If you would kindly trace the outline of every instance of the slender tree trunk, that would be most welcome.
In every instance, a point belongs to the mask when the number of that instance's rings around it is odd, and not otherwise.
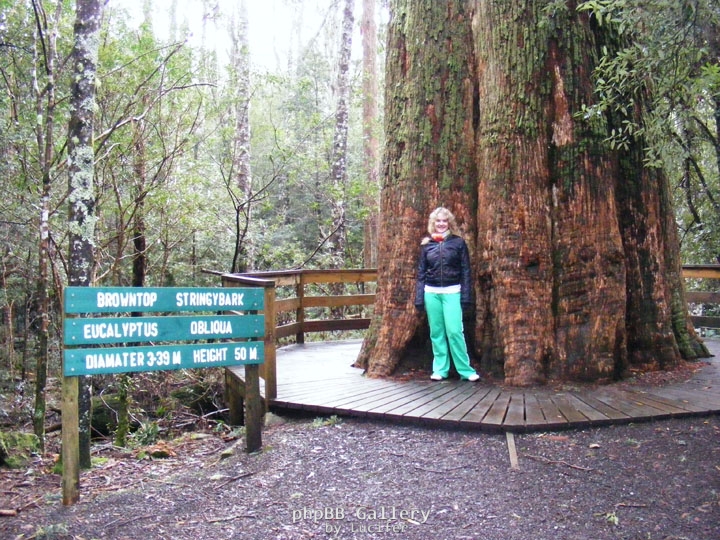
[[[38,123],[36,127],[36,133],[42,183],[41,187],[39,228],[40,234],[38,267],[37,300],[39,322],[35,390],[35,402],[33,414],[34,431],[40,442],[40,446],[44,451],[45,419],[46,407],[45,392],[49,351],[49,312],[48,290],[49,286],[50,196],[52,185],[51,171],[55,157],[54,150],[55,71],[57,49],[57,24],[62,10],[59,4],[53,18],[49,20],[41,2],[33,0],[32,4],[35,18],[37,36],[36,45],[42,52],[41,61],[44,65],[45,82],[41,84],[37,72],[33,81],[36,97],[36,108]]]
[[[458,0],[445,3],[392,1],[387,63],[386,145],[382,215],[393,216],[381,241],[376,314],[358,360],[372,376],[389,374],[424,333],[424,319],[413,312],[412,293],[417,245],[411,231],[423,234],[427,215],[438,204],[452,208],[463,225],[474,265],[476,288],[476,314],[473,328],[466,328],[478,364],[515,385],[528,385],[554,379],[600,381],[620,376],[630,367],[667,368],[697,355],[684,306],[679,250],[666,177],[643,166],[643,140],[622,152],[605,141],[622,118],[580,115],[583,106],[594,104],[592,72],[604,47],[613,47],[612,29],[576,12],[573,2],[550,13],[545,2],[512,0],[501,2]],[[641,120],[642,107],[630,112]]]
[[[6,300],[3,304],[1,312],[0,319],[3,323],[0,333],[0,338],[4,343],[2,356],[7,360],[7,366],[0,366],[1,369],[5,369],[12,377],[15,369],[15,337],[14,333],[15,325],[15,316],[14,303],[8,294],[7,283],[7,278],[11,276],[14,272],[10,269],[0,268],[0,288]]]
[[[94,262],[95,218],[93,123],[97,58],[99,45],[98,35],[104,0],[78,0],[74,31],[75,41],[71,59],[74,68],[71,92],[71,112],[68,132],[69,212],[70,234],[69,273],[68,278],[70,286],[91,286]],[[80,438],[80,466],[86,468],[91,467],[90,456],[91,416],[89,382],[82,378],[79,398]]]
[[[329,244],[332,259],[331,268],[342,268],[345,259],[346,237],[346,215],[347,151],[347,142],[349,125],[350,73],[350,62],[352,42],[352,33],[354,20],[353,15],[354,0],[345,0],[343,14],[341,40],[338,67],[337,86],[337,102],[335,120],[335,127],[331,163],[331,170],[332,192],[333,198],[331,211],[333,223]]]
[[[249,224],[251,219],[252,176],[251,171],[250,90],[250,53],[248,37],[248,18],[245,0],[242,0],[238,7],[237,18],[232,20],[237,21],[237,28],[232,28],[233,41],[232,54],[236,93],[234,105],[235,109],[235,130],[232,168],[235,178],[235,189],[231,185],[230,190],[237,189],[239,195],[235,197],[236,223],[236,245],[231,272],[245,272],[255,267],[252,240],[248,235]]]
[[[135,179],[134,195],[133,232],[132,241],[133,245],[132,262],[132,287],[144,287],[147,268],[147,234],[145,220],[145,201],[147,194],[147,187],[148,183],[147,174],[144,127],[144,119],[135,122],[134,133],[135,140],[134,145],[134,163],[133,167]]]
[[[377,266],[378,213],[375,209],[378,205],[374,195],[376,186],[379,186],[379,168],[378,105],[378,84],[377,61],[378,49],[377,28],[375,20],[375,0],[363,0],[361,27],[363,58],[363,90],[362,94],[363,104],[363,151],[365,162],[365,172],[369,186],[368,190],[370,194],[366,200],[366,208],[371,209],[365,221],[364,236],[364,266],[369,269]]]

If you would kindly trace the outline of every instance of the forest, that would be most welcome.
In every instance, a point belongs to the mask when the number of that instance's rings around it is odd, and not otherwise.
[[[395,217],[381,212],[380,194],[388,180],[386,140],[395,136],[396,125],[389,123],[385,63],[394,45],[388,39],[388,26],[413,2],[372,0],[268,1],[289,23],[269,61],[259,62],[250,37],[255,23],[247,2],[143,0],[141,14],[136,3],[93,0],[0,0],[0,56],[2,128],[0,132],[0,180],[5,194],[1,204],[0,372],[4,402],[21,386],[36,391],[35,410],[22,412],[35,418],[36,433],[42,433],[45,407],[37,409],[48,378],[60,376],[62,288],[69,284],[101,286],[216,286],[218,273],[305,268],[376,267],[378,232],[396,226]],[[604,136],[603,145],[614,152],[643,142],[643,166],[667,176],[683,264],[716,262],[720,256],[720,10],[713,0],[550,0],[538,3],[537,29],[554,29],[568,12],[583,14],[594,27],[614,29],[617,42],[605,47],[592,73],[592,99],[572,114],[587,121],[610,115],[625,118]],[[89,77],[95,88],[91,111],[93,177],[80,189],[74,181],[81,139],[73,129],[79,66],[77,13],[88,4],[99,11],[94,72]],[[641,102],[646,95],[642,123],[627,113]],[[84,198],[90,211],[78,222],[77,201]],[[79,236],[86,242],[84,260],[77,262]],[[488,2],[458,2],[480,12]],[[108,379],[104,386],[124,385]],[[190,7],[203,15],[190,16]]]

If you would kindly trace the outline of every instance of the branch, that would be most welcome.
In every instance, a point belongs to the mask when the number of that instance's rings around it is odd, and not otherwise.
[[[333,231],[332,231],[327,235],[325,237],[316,248],[308,258],[302,263],[293,269],[302,269],[305,265],[309,263],[325,244],[344,224],[344,222],[340,222]]]
[[[536,456],[528,454],[524,454],[524,456],[533,459],[547,463],[556,464],[561,464],[571,468],[586,471],[591,471],[594,469],[575,465],[566,462],[561,460],[551,460],[540,456]]]

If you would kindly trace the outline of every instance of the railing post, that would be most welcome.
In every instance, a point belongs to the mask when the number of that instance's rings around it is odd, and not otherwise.
[[[246,366],[245,372],[246,376],[246,394],[245,398],[246,408],[246,416],[245,420],[246,434],[246,451],[250,453],[260,450],[262,447],[262,431],[263,417],[267,406],[263,407],[260,394],[259,383],[259,372],[258,365],[251,364]]]
[[[276,316],[275,301],[276,295],[275,282],[271,281],[264,289],[264,323],[265,327],[264,346],[264,362],[262,365],[262,376],[265,382],[265,391],[266,409],[270,399],[277,398],[276,350],[275,337]]]
[[[298,324],[298,331],[296,334],[296,344],[304,344],[304,340],[305,308],[304,304],[305,282],[304,273],[302,270],[299,275],[299,279],[296,285],[296,295],[299,305],[296,311],[296,321]]]

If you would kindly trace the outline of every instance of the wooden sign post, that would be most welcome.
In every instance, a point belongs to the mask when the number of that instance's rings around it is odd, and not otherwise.
[[[133,372],[247,365],[247,378],[254,377],[256,381],[247,384],[259,388],[258,365],[264,361],[264,316],[255,313],[263,310],[263,290],[255,288],[122,288],[67,287],[64,292],[64,329],[62,421],[63,505],[74,504],[79,498],[79,443],[78,400],[79,376]],[[246,398],[246,445],[249,453],[261,448],[262,405],[259,391]],[[193,315],[174,315],[181,312],[192,312]],[[134,316],[153,312],[154,316]],[[99,313],[113,316],[96,317]]]

